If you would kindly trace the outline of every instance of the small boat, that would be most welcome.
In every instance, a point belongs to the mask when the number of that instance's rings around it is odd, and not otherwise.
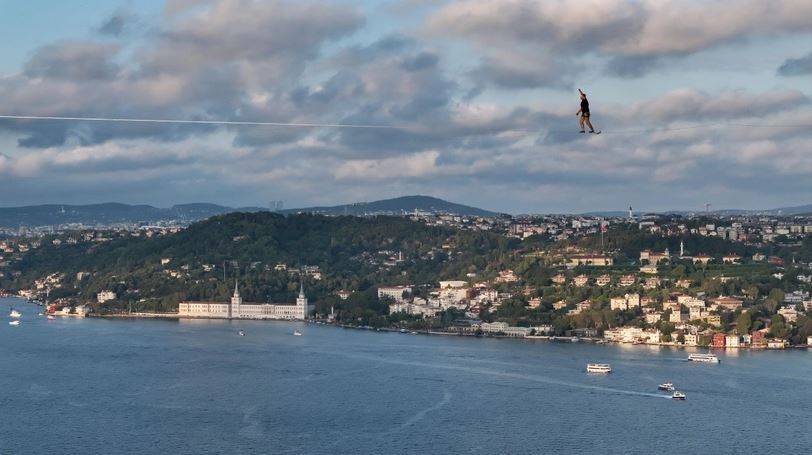
[[[23,315],[20,312],[14,309],[12,309],[9,314],[9,317],[14,318],[19,318]]]
[[[693,354],[690,354],[688,358],[689,361],[705,363],[719,363],[720,361],[716,355],[712,354],[706,354],[697,353]]]
[[[239,330],[238,332],[239,336],[245,336],[245,332],[243,330]]]
[[[9,325],[14,326],[19,326],[21,322],[18,320],[12,320],[14,321],[9,321]]]
[[[595,364],[589,363],[587,365],[586,372],[592,374],[608,374],[612,372],[611,366],[608,364]]]
[[[675,391],[675,387],[674,387],[673,383],[668,382],[668,383],[661,384],[658,386],[658,390],[671,392]]]
[[[48,320],[53,320],[57,318],[54,315],[50,314],[48,314],[47,317]]]
[[[678,391],[674,391],[671,398],[675,400],[679,400],[682,401],[686,400],[686,395],[682,392]]]
[[[296,330],[293,333],[294,336],[302,336],[302,333],[300,331]]]
[[[400,329],[400,333],[407,333],[406,329]]]

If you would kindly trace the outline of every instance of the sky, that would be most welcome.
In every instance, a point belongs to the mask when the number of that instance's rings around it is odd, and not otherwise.
[[[0,115],[178,119],[388,126],[369,128],[155,124],[0,119],[0,206],[118,202],[169,206],[180,203],[209,202],[232,206],[264,206],[281,199],[286,208],[368,201],[419,193],[497,211],[516,213],[579,212],[601,210],[701,210],[707,202],[715,208],[771,208],[812,203],[812,3],[807,0],[463,0],[314,1],[308,0],[0,0]],[[603,135],[578,134],[579,87],[588,94],[593,124]]]

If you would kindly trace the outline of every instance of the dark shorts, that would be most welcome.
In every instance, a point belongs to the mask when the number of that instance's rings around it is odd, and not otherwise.
[[[588,118],[590,117],[590,113],[588,112],[584,112],[580,115],[584,118]]]

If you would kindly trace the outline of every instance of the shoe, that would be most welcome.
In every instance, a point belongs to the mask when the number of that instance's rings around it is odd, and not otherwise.
[[[595,133],[595,131],[594,130],[590,130],[589,133]]]
[[[586,131],[583,130],[579,131],[579,133],[586,133],[584,132]]]

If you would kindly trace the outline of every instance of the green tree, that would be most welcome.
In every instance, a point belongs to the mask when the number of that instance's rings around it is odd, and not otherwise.
[[[770,336],[778,338],[785,338],[789,333],[789,329],[784,319],[781,315],[777,314],[772,316],[769,331]]]
[[[752,320],[751,316],[748,311],[744,311],[736,318],[736,333],[739,335],[745,335],[749,333],[752,327]]]

